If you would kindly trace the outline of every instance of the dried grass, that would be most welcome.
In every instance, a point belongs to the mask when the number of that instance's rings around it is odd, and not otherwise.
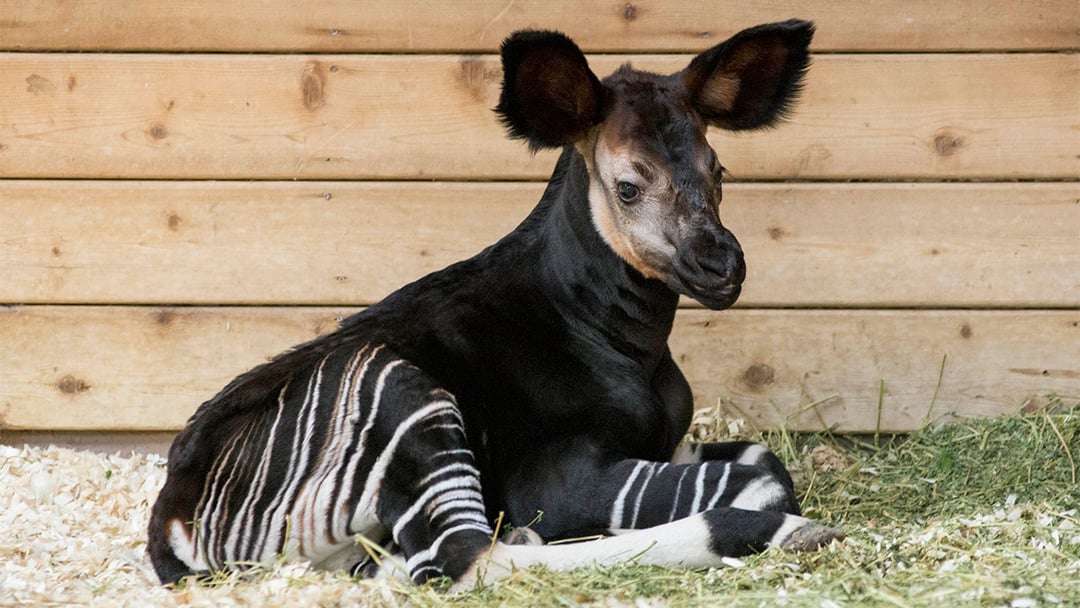
[[[774,550],[730,563],[728,568],[686,572],[632,564],[560,574],[537,568],[518,572],[510,579],[450,598],[431,586],[417,587],[394,582],[354,581],[338,574],[314,572],[301,564],[281,565],[170,591],[158,586],[145,553],[145,527],[151,502],[164,477],[164,460],[153,455],[111,456],[54,448],[0,448],[0,605],[201,606],[572,606],[877,606],[1080,606],[1080,495],[1075,458],[1080,455],[1080,409],[1065,410],[1057,400],[1048,409],[990,420],[958,421],[903,437],[854,438],[774,432],[763,437],[793,464],[808,515],[843,528],[850,537],[815,554],[793,555]],[[735,421],[700,418],[693,432],[698,438],[759,437]]]

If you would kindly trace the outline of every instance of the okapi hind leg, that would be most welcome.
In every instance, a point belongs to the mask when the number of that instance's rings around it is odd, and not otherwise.
[[[463,421],[453,396],[440,389],[424,385],[430,380],[415,368],[406,392],[423,391],[423,396],[416,400],[423,404],[401,420],[386,419],[385,432],[393,434],[389,442],[393,449],[384,450],[385,460],[381,458],[372,463],[371,483],[379,483],[376,513],[381,523],[389,529],[392,542],[401,550],[400,559],[390,561],[403,562],[409,578],[418,583],[445,576],[455,580],[466,572],[481,552],[489,547],[494,533],[487,519],[480,482],[480,474],[467,442]]]
[[[264,396],[262,407],[252,407],[209,430],[196,421],[186,428],[171,449],[167,480],[153,508],[149,533],[151,558],[163,584],[173,582],[189,574],[246,569],[252,564],[281,559],[308,559],[317,567],[336,569],[353,567],[366,553],[352,545],[355,535],[363,534],[377,543],[392,542],[403,552],[409,577],[418,582],[443,576],[457,578],[469,568],[480,551],[489,547],[492,531],[486,516],[479,476],[455,399],[430,377],[382,346],[358,345],[331,351],[311,369],[301,370],[275,394]]]

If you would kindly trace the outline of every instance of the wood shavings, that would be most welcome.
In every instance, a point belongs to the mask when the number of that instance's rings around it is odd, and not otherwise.
[[[0,446],[0,541],[0,605],[193,606],[273,606],[370,604],[375,583],[348,581],[334,574],[311,571],[303,564],[282,565],[254,581],[228,581],[216,586],[192,585],[174,592],[159,585],[146,552],[146,530],[150,508],[165,477],[165,459],[155,455],[106,455],[67,449]]]

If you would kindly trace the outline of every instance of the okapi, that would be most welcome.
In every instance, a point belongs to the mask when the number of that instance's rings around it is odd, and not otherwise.
[[[718,311],[736,302],[745,273],[742,248],[718,218],[723,168],[705,138],[708,125],[734,131],[767,128],[788,113],[808,66],[812,23],[794,20],[747,29],[697,56],[680,72],[664,76],[624,66],[600,81],[570,38],[553,31],[519,31],[501,45],[504,76],[497,112],[512,138],[524,140],[530,149],[563,148],[540,203],[515,230],[477,255],[420,279],[343,322],[336,332],[310,341],[236,378],[195,412],[169,449],[167,478],[149,523],[149,553],[161,582],[285,557],[309,559],[315,566],[423,580],[446,576],[459,588],[536,563],[560,569],[632,559],[645,563],[702,568],[773,545],[796,551],[813,550],[842,535],[802,517],[789,473],[775,455],[756,443],[716,443],[679,447],[692,417],[692,394],[667,345],[680,293]],[[509,542],[492,541],[499,514],[514,528],[532,527]],[[397,559],[370,560],[357,535],[397,552]],[[558,546],[539,543],[597,533],[609,537]]]

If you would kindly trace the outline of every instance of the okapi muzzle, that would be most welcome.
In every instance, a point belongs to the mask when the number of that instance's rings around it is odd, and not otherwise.
[[[710,309],[719,310],[727,308],[734,304],[741,292],[741,286],[746,274],[746,268],[741,247],[733,234],[717,222],[703,227],[684,241],[676,245],[677,254],[673,262],[674,269],[673,278],[666,281],[672,290],[695,299]]]

